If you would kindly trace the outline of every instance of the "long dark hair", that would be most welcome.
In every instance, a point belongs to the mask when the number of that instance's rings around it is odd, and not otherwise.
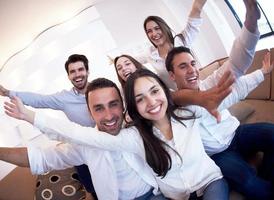
[[[152,42],[148,36],[146,26],[148,22],[153,21],[158,24],[162,31],[166,36],[170,43],[174,46],[174,38],[172,32],[172,30],[168,25],[161,17],[157,16],[148,16],[144,21],[144,22],[143,26],[145,31],[148,38],[155,48],[157,48],[157,46]]]
[[[150,166],[158,176],[164,177],[166,175],[172,164],[171,158],[166,148],[172,148],[168,144],[156,137],[153,132],[153,125],[152,121],[146,119],[141,116],[138,112],[135,98],[134,87],[135,82],[138,78],[143,77],[151,77],[155,79],[160,85],[163,89],[166,95],[168,104],[166,113],[170,121],[171,117],[183,124],[182,120],[186,120],[195,118],[193,114],[188,117],[180,117],[175,114],[175,109],[184,109],[177,107],[173,102],[168,88],[158,76],[149,70],[145,69],[138,69],[128,78],[125,87],[125,98],[129,115],[133,121],[133,123],[139,131],[144,143],[145,152],[147,161]],[[173,148],[173,150],[179,155]]]
[[[126,54],[121,54],[123,55],[117,56],[114,60],[114,64],[116,73],[119,81],[122,87],[124,93],[125,89],[124,91],[125,86],[125,82],[119,75],[116,67],[118,59],[122,57],[126,57],[127,58],[135,65],[136,69],[145,68],[141,63],[131,56]]]

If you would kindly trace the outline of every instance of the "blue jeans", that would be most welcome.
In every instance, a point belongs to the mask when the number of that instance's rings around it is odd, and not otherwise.
[[[205,189],[203,193],[203,196],[199,197],[197,197],[196,193],[192,193],[190,196],[189,200],[229,200],[229,192],[228,185],[225,179],[223,178],[218,180],[217,180],[209,184]]]
[[[230,187],[246,196],[249,199],[262,199],[266,200],[269,199],[273,199],[273,195],[274,187],[273,189],[274,177],[274,124],[266,123],[256,123],[252,124],[247,124],[239,126],[233,139],[229,147],[224,151],[214,155],[211,157],[220,168]],[[247,163],[248,158],[260,151],[264,153],[263,163],[258,170],[258,175],[254,168]]]
[[[205,190],[204,191],[203,196],[203,200],[229,200],[229,191],[227,183],[224,178],[217,180],[209,184]]]
[[[153,189],[152,189],[143,195],[134,199],[135,200],[167,200],[167,198],[166,198],[161,194],[155,196],[153,193]]]
[[[79,180],[84,186],[87,192],[91,193],[94,198],[97,199],[97,196],[94,188],[93,185],[91,177],[88,166],[84,164],[83,165],[77,166],[75,166],[76,170],[78,174]]]

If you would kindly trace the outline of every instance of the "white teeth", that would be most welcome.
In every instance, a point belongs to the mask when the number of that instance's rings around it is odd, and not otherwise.
[[[113,126],[116,122],[117,121],[113,121],[111,122],[106,122],[105,125],[108,126]]]
[[[149,109],[149,113],[153,113],[152,114],[159,112],[161,108],[161,106],[160,105],[156,107],[150,110]]]
[[[189,81],[197,80],[197,77],[192,77],[190,78],[186,79]]]
[[[74,80],[77,82],[79,82],[83,80],[82,78],[79,78]]]

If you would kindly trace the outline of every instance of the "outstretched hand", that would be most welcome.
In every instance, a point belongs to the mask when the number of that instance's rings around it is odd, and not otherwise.
[[[209,113],[215,117],[218,123],[221,121],[221,116],[217,109],[218,109],[218,107],[226,97],[230,94],[232,89],[231,87],[234,82],[235,82],[235,78],[232,73],[231,71],[226,71],[219,81],[217,85],[217,86],[211,88],[205,91],[201,91],[202,98],[203,100],[203,104],[200,106],[203,106]]]
[[[267,52],[264,56],[264,58],[262,62],[262,67],[261,69],[263,74],[266,75],[270,73],[273,69],[274,65],[274,60],[271,65],[270,58],[270,52]]]
[[[12,97],[9,102],[4,102],[4,106],[5,112],[8,116],[21,120],[23,120],[27,121],[31,123],[33,123],[34,119],[34,112],[30,110],[25,107],[20,99],[21,98],[16,97]]]

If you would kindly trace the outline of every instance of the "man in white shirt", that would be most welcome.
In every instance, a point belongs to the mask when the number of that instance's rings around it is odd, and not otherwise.
[[[237,191],[243,194],[249,199],[273,199],[274,165],[274,124],[263,123],[240,125],[239,121],[228,112],[228,109],[221,111],[221,120],[218,124],[215,119],[209,115],[201,120],[200,127],[200,131],[204,146],[206,151],[221,169],[230,186]],[[238,46],[234,44],[229,58],[227,62],[203,81],[199,80],[199,72],[196,67],[196,63],[189,49],[184,47],[177,47],[170,51],[166,61],[166,65],[171,77],[176,83],[179,89],[206,90],[216,85],[222,74],[228,69],[232,70],[236,77],[236,81],[232,88],[232,93],[227,97],[231,103],[231,105],[246,97],[248,93],[258,86],[264,79],[264,75],[271,72],[274,64],[270,65],[270,56],[268,53],[268,66],[247,75],[240,77],[245,73],[248,63],[252,63],[257,38],[257,20],[256,16],[259,16],[257,11],[256,1],[252,0],[246,0],[247,14],[247,19],[244,27],[238,40]],[[262,174],[258,176],[253,168],[247,162],[247,157],[259,151],[263,151],[265,155],[261,169]],[[245,35],[248,40],[241,37]],[[237,55],[240,49],[242,53]],[[190,109],[196,107],[190,105]]]
[[[88,165],[96,192],[99,199],[136,199],[140,200],[147,199],[166,199],[161,195],[154,196],[153,191],[157,192],[158,185],[150,171],[145,169],[141,172],[135,168],[136,158],[125,159],[124,154],[119,152],[111,152],[98,149],[93,149],[83,145],[74,145],[62,143],[54,148],[42,149],[33,147],[23,148],[0,148],[0,160],[6,161],[24,167],[30,167],[33,173],[37,174],[56,169],[61,169],[75,165],[84,164]],[[123,105],[121,96],[119,90],[115,84],[111,81],[103,78],[99,78],[91,82],[87,89],[86,98],[91,115],[95,121],[98,129],[106,132],[112,135],[117,135],[122,127],[123,117]]]

